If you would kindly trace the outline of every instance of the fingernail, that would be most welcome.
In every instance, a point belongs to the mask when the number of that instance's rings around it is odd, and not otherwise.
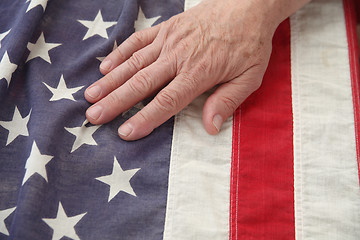
[[[100,64],[100,68],[104,70],[109,70],[111,68],[112,64],[113,63],[109,60],[105,60]]]
[[[223,121],[222,117],[218,114],[214,116],[213,120],[213,124],[217,130],[219,132],[223,123]]]
[[[94,99],[95,99],[99,96],[101,92],[101,88],[98,86],[95,86],[91,87],[86,91],[87,95]]]
[[[87,111],[87,115],[94,120],[97,120],[100,116],[102,112],[102,110],[103,110],[101,106],[95,105],[97,106],[94,106],[88,109]]]
[[[124,136],[122,137],[126,137],[130,135],[133,130],[132,126],[128,123],[125,123],[127,124],[123,124],[122,127],[121,125],[118,131],[119,135]]]

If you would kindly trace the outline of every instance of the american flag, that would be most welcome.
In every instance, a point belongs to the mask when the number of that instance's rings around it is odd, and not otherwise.
[[[208,136],[202,126],[201,109],[208,94],[202,95],[182,111],[145,138],[134,142],[125,142],[118,137],[117,128],[146,104],[146,99],[108,124],[96,126],[86,122],[85,111],[91,105],[84,99],[84,90],[101,77],[99,65],[103,58],[134,32],[160,23],[198,3],[190,0],[0,0],[0,239],[28,240],[39,239],[115,239],[139,240],[180,239],[360,239],[359,134],[360,115],[358,53],[352,0],[315,0],[280,25],[274,37],[272,58],[261,88],[251,96],[224,125],[218,136]]]

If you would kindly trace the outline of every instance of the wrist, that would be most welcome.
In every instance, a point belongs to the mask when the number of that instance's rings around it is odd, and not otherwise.
[[[265,7],[265,11],[269,14],[268,18],[272,20],[276,25],[278,25],[283,21],[294,13],[305,5],[311,1],[312,0],[256,0],[257,3],[262,6],[263,10]]]
[[[245,12],[253,16],[255,21],[263,22],[264,26],[271,32],[275,32],[275,31],[279,24],[302,7],[312,0],[247,0],[222,0],[220,4],[223,8],[228,10],[228,12],[237,13],[238,16]],[[214,2],[214,0],[203,0],[209,2]]]

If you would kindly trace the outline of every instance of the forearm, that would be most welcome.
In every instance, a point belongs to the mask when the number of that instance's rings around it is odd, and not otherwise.
[[[228,27],[240,27],[244,22],[254,24],[254,25],[259,24],[264,26],[264,32],[261,34],[267,34],[267,32],[274,32],[280,23],[299,9],[311,1],[311,0],[237,0],[203,0],[200,8],[206,8],[207,5],[212,7],[212,12],[203,12],[202,14],[208,15],[209,14],[213,15],[215,19],[226,19],[226,22],[231,25]],[[247,22],[244,18],[248,20]]]

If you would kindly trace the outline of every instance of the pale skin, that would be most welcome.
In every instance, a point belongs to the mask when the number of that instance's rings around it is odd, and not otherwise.
[[[155,94],[154,99],[135,115],[119,127],[118,133],[122,139],[130,141],[139,139],[148,135],[156,128],[180,111],[201,94],[217,85],[216,90],[207,100],[203,108],[203,126],[209,134],[214,135],[219,132],[224,121],[229,118],[245,99],[260,86],[271,54],[273,34],[280,23],[311,0],[203,0],[200,4],[156,26],[133,34],[116,49],[106,57],[100,66],[100,71],[105,76],[93,84],[85,91],[85,97],[92,105],[86,112],[87,119],[94,124],[103,124],[110,121],[145,98]]]

